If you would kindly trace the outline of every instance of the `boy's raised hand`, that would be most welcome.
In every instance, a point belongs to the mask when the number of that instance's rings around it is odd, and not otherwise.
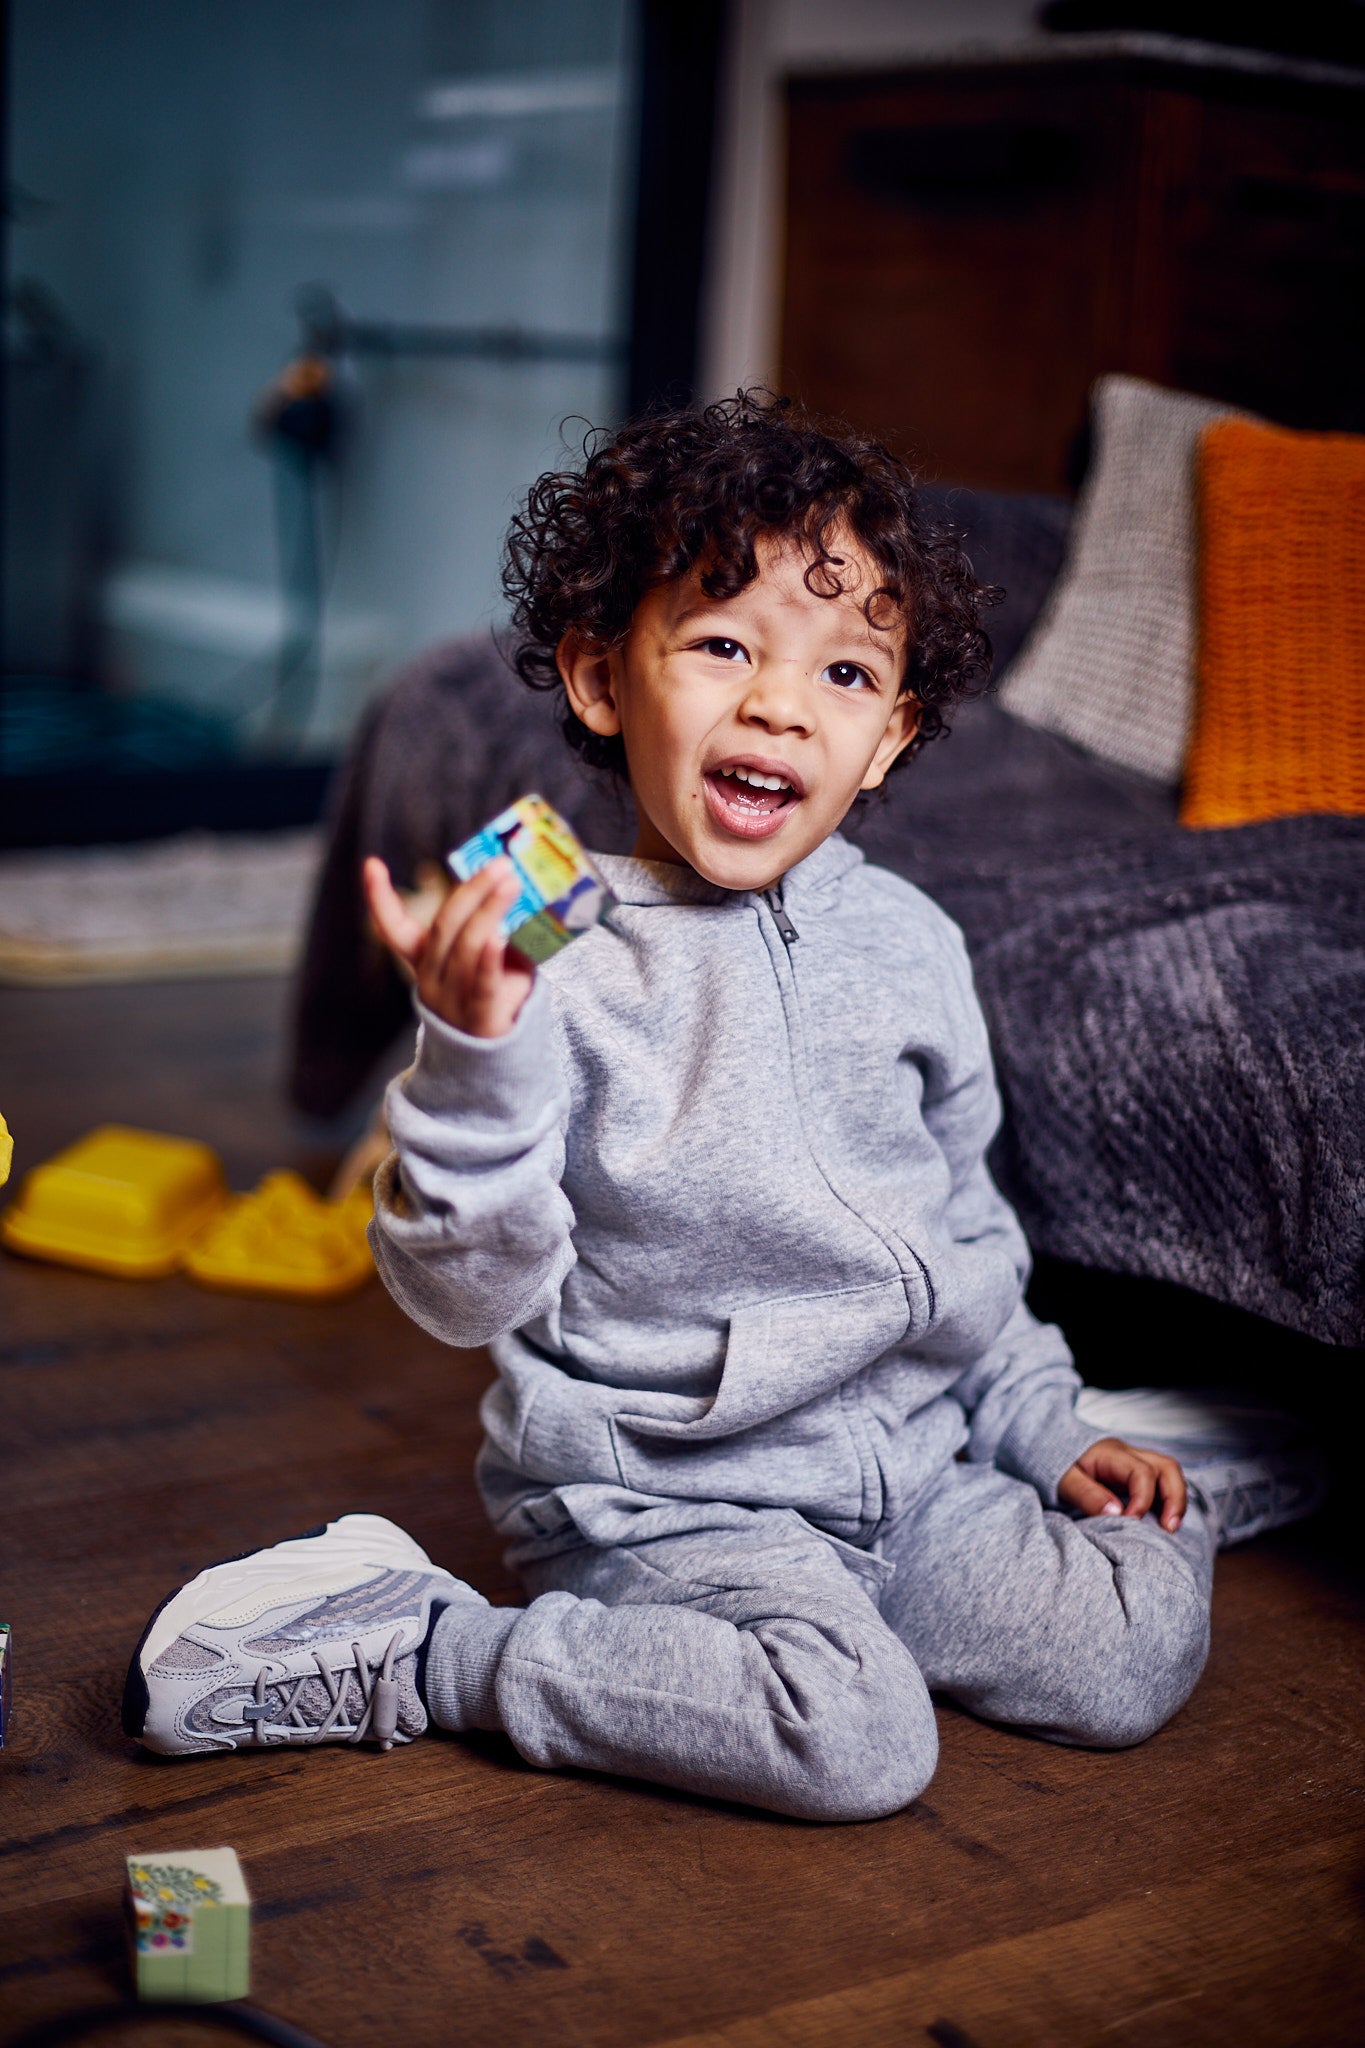
[[[511,861],[498,858],[452,890],[428,928],[413,917],[394,887],[385,862],[371,856],[364,862],[363,881],[371,917],[379,937],[411,972],[422,1004],[438,1018],[473,1037],[500,1037],[511,1029],[533,985],[534,968],[509,947],[501,928],[503,916],[517,898],[518,886]]]
[[[1058,1483],[1058,1500],[1085,1515],[1121,1515],[1140,1519],[1160,1500],[1159,1525],[1171,1534],[1179,1529],[1187,1504],[1187,1487],[1179,1462],[1167,1454],[1137,1448],[1113,1436],[1094,1443],[1065,1473]],[[1113,1487],[1124,1495],[1120,1500]]]

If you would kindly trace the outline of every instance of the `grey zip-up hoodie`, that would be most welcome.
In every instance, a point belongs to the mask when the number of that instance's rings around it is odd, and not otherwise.
[[[1028,1248],[984,1161],[1000,1113],[986,1034],[959,930],[927,897],[834,836],[787,874],[779,897],[723,891],[681,867],[599,856],[618,903],[606,921],[544,966],[514,1028],[502,1039],[473,1039],[424,1012],[415,1065],[391,1087],[387,1111],[396,1149],[376,1179],[375,1255],[390,1292],[419,1323],[454,1346],[490,1344],[501,1376],[484,1400],[480,1480],[493,1518],[507,1533],[556,1545],[591,1525],[573,1499],[637,1497],[792,1508],[837,1539],[863,1547],[959,1449],[1032,1483],[1052,1503],[1058,1478],[1098,1435],[1075,1417],[1076,1376],[1060,1333],[1035,1322],[1022,1302]]]

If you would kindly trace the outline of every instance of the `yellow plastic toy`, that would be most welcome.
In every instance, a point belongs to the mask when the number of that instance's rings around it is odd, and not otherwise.
[[[283,1169],[266,1176],[253,1193],[236,1198],[198,1237],[182,1258],[185,1270],[196,1280],[213,1287],[246,1292],[322,1298],[346,1294],[372,1277],[375,1269],[365,1230],[373,1211],[369,1185],[358,1186],[338,1202],[325,1201],[297,1174]]]
[[[27,1256],[128,1277],[159,1277],[180,1268],[207,1286],[260,1294],[322,1298],[346,1294],[373,1276],[374,1267],[365,1231],[373,1211],[368,1179],[337,1200],[322,1200],[300,1176],[285,1169],[268,1175],[250,1195],[230,1196],[218,1156],[201,1142],[106,1124],[26,1174],[15,1200],[0,1217],[0,1242]],[[8,1168],[8,1133],[4,1133],[0,1167]]]
[[[3,1116],[0,1114],[0,1187],[8,1181],[13,1155],[13,1140],[9,1132]]]
[[[0,1218],[0,1238],[11,1249],[29,1256],[127,1277],[153,1277],[174,1271],[188,1243],[228,1199],[222,1169],[214,1151],[200,1142],[109,1124],[97,1128],[26,1175],[15,1199]]]

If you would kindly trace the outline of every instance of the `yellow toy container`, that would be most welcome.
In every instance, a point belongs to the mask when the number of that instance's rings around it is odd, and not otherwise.
[[[283,1169],[266,1176],[252,1193],[236,1198],[203,1230],[181,1260],[186,1272],[207,1286],[257,1294],[320,1298],[345,1295],[373,1276],[375,1268],[365,1231],[373,1211],[369,1185],[358,1186],[339,1202],[324,1201],[298,1174]]]
[[[199,1142],[111,1124],[99,1127],[26,1175],[15,1199],[0,1218],[0,1238],[10,1249],[37,1258],[127,1277],[152,1277],[173,1272],[189,1242],[225,1203],[227,1192],[220,1163],[211,1148]]]
[[[3,1116],[0,1114],[0,1187],[8,1180],[13,1154],[13,1140],[9,1132]]]

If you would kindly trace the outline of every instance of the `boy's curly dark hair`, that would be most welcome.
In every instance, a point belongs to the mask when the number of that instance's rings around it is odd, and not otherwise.
[[[884,624],[899,612],[910,625],[903,686],[922,706],[916,734],[902,761],[946,730],[950,708],[988,676],[991,649],[980,615],[998,593],[977,583],[956,529],[935,524],[923,514],[910,468],[881,444],[815,418],[787,399],[754,389],[705,407],[649,414],[585,442],[583,468],[542,474],[509,528],[502,581],[519,637],[513,661],[524,682],[541,689],[562,688],[554,652],[569,630],[602,649],[621,644],[645,592],[701,567],[704,593],[720,600],[739,594],[757,575],[756,542],[765,535],[795,534],[810,557],[804,581],[818,595],[836,597],[841,590],[837,529],[849,529],[881,569],[881,581],[861,605],[871,624]],[[593,734],[565,703],[565,737],[592,765],[627,773],[622,739]]]

